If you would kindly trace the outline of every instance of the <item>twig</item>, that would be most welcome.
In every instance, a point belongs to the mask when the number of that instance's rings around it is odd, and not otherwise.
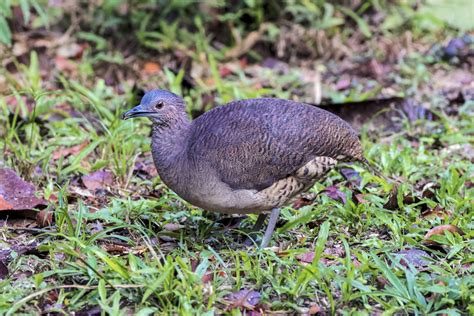
[[[28,232],[45,233],[54,233],[58,231],[54,230],[50,230],[38,228],[34,228],[18,227],[12,227],[4,226],[0,228],[1,229],[5,228],[5,229],[13,231],[24,231]]]

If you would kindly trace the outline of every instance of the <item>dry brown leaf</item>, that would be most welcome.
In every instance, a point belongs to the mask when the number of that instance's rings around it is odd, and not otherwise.
[[[441,206],[437,205],[435,208],[431,209],[428,210],[422,213],[421,216],[423,218],[431,220],[432,219],[439,218],[443,219],[447,217],[449,217],[448,218],[452,216],[452,211],[443,209]]]
[[[9,210],[13,209],[13,205],[12,205],[6,201],[3,197],[3,196],[0,195],[0,210]]]
[[[180,224],[174,223],[168,223],[163,226],[164,231],[165,230],[170,231],[177,231],[185,227],[185,226]]]
[[[231,74],[232,74],[232,70],[227,66],[225,64],[219,67],[219,73],[222,78],[224,78]]]
[[[67,58],[67,59],[72,58],[80,58],[82,55],[87,45],[80,45],[76,43],[72,42],[73,43],[67,43],[63,45],[58,48],[56,53],[58,57]]]
[[[294,201],[294,202],[292,206],[295,209],[299,209],[304,206],[311,205],[313,201],[313,200],[305,198],[306,197],[301,197]]]
[[[384,206],[384,208],[391,210],[395,210],[399,209],[398,200],[398,196],[399,186],[400,185],[396,184],[392,187],[388,200]],[[405,195],[404,193],[403,198],[403,203],[406,204],[410,204],[414,203],[419,202],[419,199],[410,195]]]
[[[448,231],[452,233],[457,233],[464,236],[464,232],[459,228],[453,225],[449,224],[446,225],[443,225],[437,226],[429,230],[424,237],[425,242],[430,243],[432,243],[436,244],[436,242],[431,240],[429,240],[431,236],[436,235],[443,235],[445,231]]]
[[[382,276],[378,276],[376,279],[377,284],[378,288],[383,288],[391,283],[386,278]]]
[[[77,68],[78,68],[77,64],[70,60],[60,56],[56,56],[58,57],[55,57],[54,62],[57,69],[63,72],[71,74],[76,74],[77,72]]]
[[[261,296],[260,293],[253,290],[244,289],[237,292],[232,293],[227,296],[226,299],[230,305],[229,308],[232,309],[237,308],[244,309],[248,309],[252,310],[260,301]]]
[[[321,308],[318,304],[314,303],[312,304],[311,305],[309,309],[309,314],[312,315],[316,314],[320,312],[321,312],[322,309]]]
[[[309,252],[305,253],[299,254],[296,256],[296,259],[300,262],[304,264],[309,264],[313,262],[315,254],[314,252]]]
[[[338,186],[339,185],[331,185],[333,186],[326,187],[324,191],[321,192],[334,200],[339,201],[344,204],[346,203],[346,197],[345,193],[340,190]]]
[[[214,277],[212,272],[206,272],[202,277],[201,279],[203,283],[207,283],[212,281]]]
[[[359,204],[366,204],[369,202],[363,198],[367,195],[366,194],[358,193],[357,192],[354,196],[356,200]]]
[[[22,179],[11,169],[0,169],[0,211],[31,211],[36,208],[44,208],[48,203],[44,200],[35,196],[35,187],[31,184],[26,182]]]
[[[72,193],[81,197],[84,197],[91,198],[95,196],[89,191],[78,187],[73,187],[68,190]]]
[[[86,141],[87,142],[70,147],[61,148],[53,152],[52,158],[53,160],[57,160],[62,157],[66,158],[67,157],[71,155],[74,155],[82,151],[89,143]]]
[[[415,248],[412,248],[408,249],[402,250],[396,253],[402,257],[400,261],[403,265],[408,266],[408,262],[409,263],[418,268],[427,266],[429,262],[426,258],[430,258],[430,255],[426,252],[420,249]]]
[[[154,62],[146,62],[144,65],[143,69],[144,73],[151,75],[152,74],[156,74],[160,72],[161,70],[161,68],[159,64]]]
[[[45,209],[46,210],[42,210],[36,214],[36,222],[38,226],[38,227],[42,227],[51,226],[53,222],[53,213],[51,210]]]
[[[29,211],[32,213],[28,213],[20,212],[21,216],[25,216],[25,218],[12,217],[8,217],[8,220],[4,221],[0,221],[0,226],[8,225],[8,227],[17,228],[21,229],[22,228],[36,228],[37,226],[36,219],[33,218],[36,216],[36,212],[32,211]],[[4,224],[1,223],[3,222]]]
[[[11,260],[15,257],[25,254],[37,253],[38,251],[38,243],[36,242],[32,242],[28,244],[24,244],[20,243],[0,248],[0,261],[6,262]]]
[[[108,243],[106,244],[102,244],[101,247],[103,249],[107,252],[109,253],[120,254],[126,254],[131,252],[131,248],[123,245],[112,243],[113,244]]]
[[[82,176],[81,179],[85,187],[89,190],[95,191],[95,190],[99,189],[103,189],[106,187],[110,187],[113,183],[114,179],[113,174],[107,171],[100,170],[92,173],[88,175]]]

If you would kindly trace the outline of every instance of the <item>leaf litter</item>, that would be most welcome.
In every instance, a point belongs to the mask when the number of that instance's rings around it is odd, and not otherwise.
[[[21,178],[11,169],[0,169],[0,216],[2,215],[1,211],[7,211],[12,214],[18,215],[22,214],[27,217],[36,213],[34,209],[44,209],[47,205],[47,201],[41,198],[36,197],[36,188],[31,184],[26,182]]]
[[[232,309],[237,308],[243,310],[253,310],[259,303],[261,298],[261,294],[255,290],[245,289],[239,290],[241,291],[234,292],[230,294],[225,297],[226,303],[228,304],[227,309]]]
[[[88,175],[85,175],[81,177],[82,183],[84,184],[85,188],[89,190],[94,191],[98,189],[105,189],[113,185],[114,181],[114,177],[112,173],[108,171],[100,170],[92,173]]]
[[[280,32],[277,39],[278,43],[278,57],[289,63],[278,60],[262,62],[262,67],[270,68],[282,74],[287,73],[289,68],[294,68],[297,54],[300,58],[306,54],[312,62],[317,58],[322,56],[326,59],[342,59],[347,60],[350,55],[355,54],[352,47],[364,52],[367,48],[366,44],[356,44],[361,41],[359,35],[355,34],[346,42],[339,40],[331,41],[324,32],[317,30],[304,30],[295,27],[293,32]],[[389,97],[385,99],[371,99],[363,101],[336,105],[332,104],[323,104],[319,106],[329,106],[340,115],[351,121],[354,126],[358,126],[371,119],[374,128],[382,126],[389,131],[398,131],[401,127],[399,120],[407,118],[409,122],[419,119],[434,120],[438,118],[433,113],[405,98],[399,100]],[[387,60],[367,59],[355,66],[342,77],[338,75],[333,77],[339,78],[336,84],[336,90],[343,91],[352,87],[356,75],[383,80],[388,85],[383,75],[392,70],[387,63],[403,57],[410,48],[405,46],[402,41],[398,43],[390,43],[390,39],[382,44],[383,56],[387,56]],[[59,34],[44,32],[38,39],[30,38],[26,39],[32,42],[34,47],[45,47],[52,48],[52,54],[59,61],[58,65],[69,77],[77,77],[77,64],[75,60],[81,56],[84,48],[73,42],[59,42]],[[71,188],[78,194],[77,201],[85,197],[90,201],[96,199],[97,190],[111,186],[114,182],[94,173],[82,177],[82,183],[85,190],[79,187]],[[239,309],[255,308],[256,298],[260,299],[260,294],[255,291],[245,289],[227,296]],[[166,63],[151,60],[144,63],[146,76],[160,74],[162,66],[167,67]],[[261,34],[252,39],[240,39],[240,43],[232,53],[241,56],[246,50],[241,47],[258,46]],[[156,176],[153,166],[138,165],[134,171],[134,175],[138,175],[145,179],[150,179]],[[339,201],[345,203],[346,196],[338,184],[327,188],[326,194]],[[73,149],[66,147],[58,149],[65,151],[53,154],[54,159],[74,155],[84,148]],[[117,254],[127,253],[125,246],[112,244],[103,246],[104,250]],[[411,248],[399,252],[405,257],[413,255],[415,263],[420,257],[425,257],[420,250]],[[218,66],[223,78],[238,73],[242,70],[229,67]],[[462,48],[454,41],[445,47],[459,50],[451,54],[454,58],[463,57]],[[309,42],[299,40],[302,36],[292,36],[299,32],[310,33]],[[345,174],[341,171],[346,180],[360,184],[360,176],[352,177]],[[411,204],[419,201],[410,196],[403,194],[406,203]],[[356,193],[354,198],[362,204],[366,202],[360,193]],[[458,76],[459,82],[465,83],[467,76],[463,74]],[[450,211],[436,211],[437,206],[432,213],[444,217],[441,213]],[[301,260],[303,261],[311,259],[311,251]],[[7,200],[0,201],[6,209],[12,204],[7,204]],[[24,55],[28,51],[20,47],[16,49]],[[302,200],[302,205],[311,204],[311,200]],[[178,226],[163,227],[173,231]],[[349,108],[347,110],[335,109],[340,106]],[[331,49],[332,44],[339,42],[338,46]],[[287,44],[284,37],[291,35]],[[438,190],[434,188],[425,192],[432,192]],[[397,209],[398,205],[393,203],[393,209]],[[236,63],[240,68],[244,68],[241,63]],[[374,119],[374,114],[383,112]],[[211,99],[215,100],[215,95],[211,95]],[[311,45],[317,38],[316,45]],[[290,42],[296,40],[295,46]],[[255,78],[261,81],[265,78]],[[160,191],[156,196],[162,196]],[[309,76],[311,81],[314,76]],[[98,226],[98,230],[104,229]],[[29,47],[27,42],[25,48]],[[316,305],[318,312],[320,308]]]

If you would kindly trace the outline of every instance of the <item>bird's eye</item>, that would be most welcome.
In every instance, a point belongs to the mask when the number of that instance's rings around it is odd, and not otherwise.
[[[154,106],[156,110],[160,110],[163,106],[165,104],[161,101],[157,103],[156,102],[155,106]]]

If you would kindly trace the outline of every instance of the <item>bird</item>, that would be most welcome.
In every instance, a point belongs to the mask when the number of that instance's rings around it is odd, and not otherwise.
[[[189,118],[183,98],[169,91],[156,89],[146,92],[139,104],[122,115],[122,120],[144,116],[152,121],[151,150],[155,166],[162,182],[183,199],[191,204],[206,210],[228,214],[240,214],[255,213],[259,214],[253,231],[260,230],[270,212],[270,217],[260,245],[261,249],[268,247],[282,207],[299,194],[308,190],[340,162],[366,162],[358,135],[348,123],[332,113],[311,105],[290,100],[274,98],[259,98],[238,100],[216,107],[193,120]]]

